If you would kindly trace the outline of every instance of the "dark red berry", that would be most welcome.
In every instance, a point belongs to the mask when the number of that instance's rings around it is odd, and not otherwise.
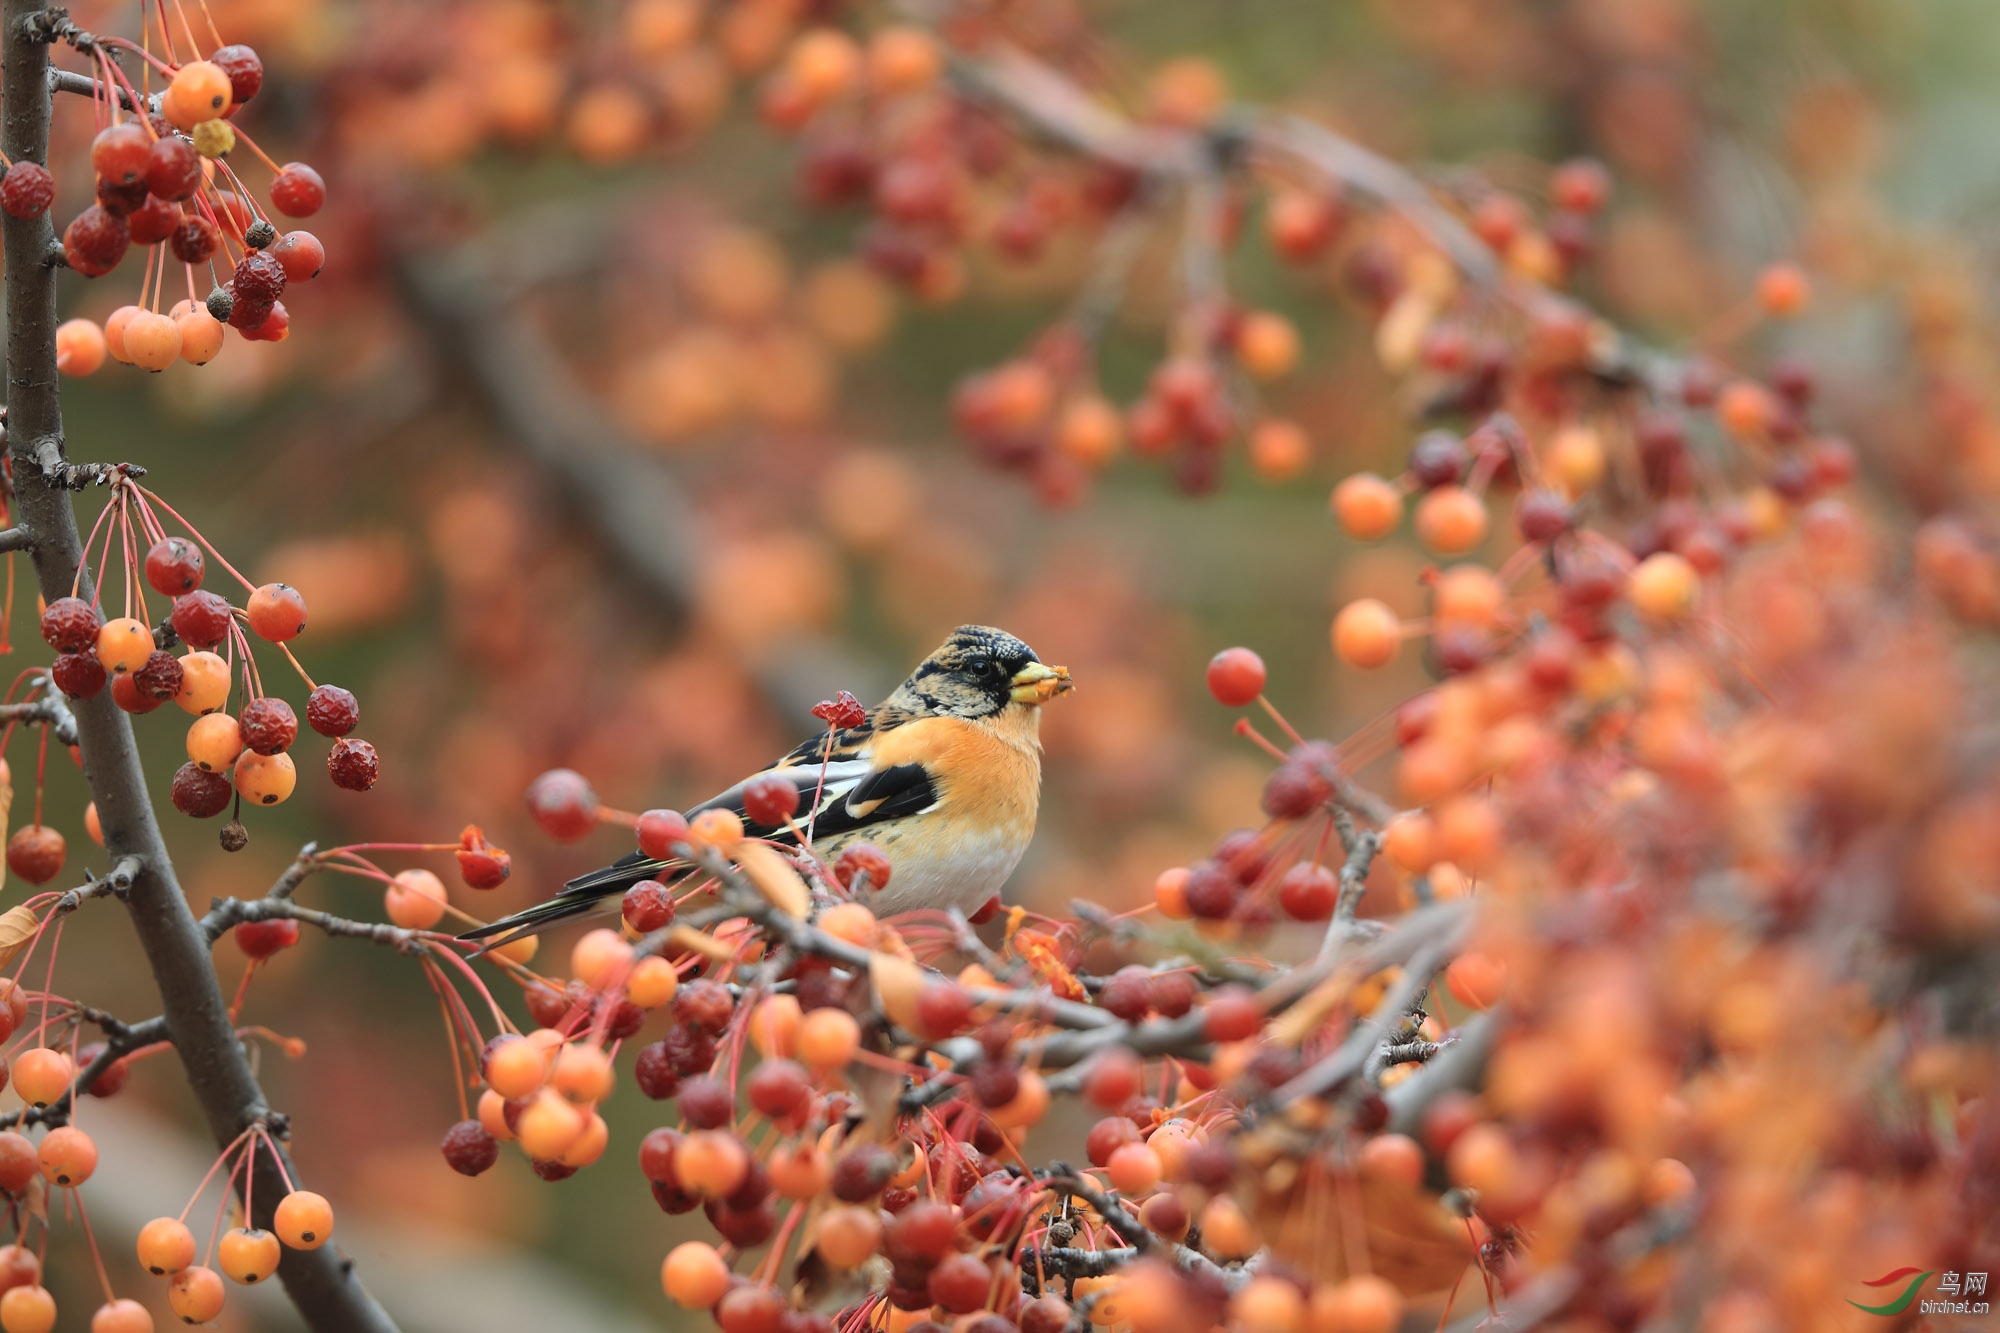
[[[993,1287],[993,1274],[986,1262],[969,1253],[946,1257],[931,1272],[928,1282],[928,1294],[932,1300],[954,1314],[966,1314],[985,1307]]]
[[[1192,868],[1184,887],[1184,895],[1190,912],[1198,918],[1210,920],[1227,919],[1235,909],[1241,890],[1235,879],[1212,861],[1203,861]]]
[[[665,1100],[676,1096],[681,1086],[681,1076],[674,1066],[673,1052],[665,1041],[659,1041],[642,1048],[635,1063],[634,1080],[643,1095],[654,1100]]]
[[[949,981],[939,981],[926,985],[918,996],[917,1006],[920,1035],[933,1041],[954,1035],[963,1030],[972,1019],[973,999],[961,986]]]
[[[531,783],[526,795],[529,812],[546,833],[559,841],[575,841],[589,835],[596,826],[600,805],[597,795],[581,775],[569,769],[554,769],[541,774]]]
[[[25,160],[16,160],[0,179],[0,206],[10,216],[25,219],[41,216],[47,211],[54,199],[55,188],[51,174],[40,164]]]
[[[73,653],[65,653],[56,657],[51,667],[51,675],[57,689],[71,699],[85,699],[95,697],[103,688],[107,680],[107,673],[94,652],[84,651]]]
[[[558,1028],[574,1006],[571,998],[565,991],[544,985],[536,985],[527,989],[524,997],[531,1016],[538,1025],[545,1028]]]
[[[256,960],[268,959],[284,949],[296,944],[301,933],[298,920],[280,917],[268,920],[244,922],[235,927],[233,934],[236,944],[247,957]]]
[[[830,1185],[831,1191],[837,1199],[847,1203],[863,1203],[878,1196],[898,1169],[898,1162],[890,1151],[878,1144],[862,1144],[848,1150],[834,1161]]]
[[[768,1059],[758,1066],[748,1080],[748,1098],[756,1109],[775,1119],[790,1117],[810,1099],[811,1088],[804,1069],[792,1060]]]
[[[358,700],[351,692],[339,686],[324,684],[315,687],[308,699],[307,724],[318,734],[336,738],[347,735],[358,724],[359,716]]]
[[[1408,467],[1413,478],[1428,489],[1456,483],[1464,475],[1468,461],[1468,452],[1463,442],[1452,432],[1439,430],[1426,432],[1417,440],[1411,451]]]
[[[40,630],[43,638],[57,653],[75,653],[94,649],[104,622],[102,614],[96,607],[75,597],[63,597],[49,603],[40,617]]]
[[[1245,988],[1237,986],[1224,986],[1213,992],[1204,1011],[1204,1035],[1213,1041],[1231,1041],[1242,1040],[1255,1034],[1261,1023],[1262,1013],[1253,994]]]
[[[682,1026],[670,1031],[662,1041],[677,1073],[684,1077],[705,1071],[713,1064],[717,1051],[717,1043],[714,1035],[689,1027]]]
[[[324,181],[316,170],[303,163],[294,162],[283,165],[273,180],[270,193],[273,207],[286,216],[300,218],[312,216],[324,205],[326,194]]]
[[[192,649],[205,651],[216,647],[226,638],[232,617],[228,602],[213,592],[198,590],[177,598],[169,621],[180,639]]]
[[[141,246],[151,245],[167,239],[175,233],[182,216],[176,206],[154,196],[148,196],[145,202],[127,218],[130,241]]]
[[[479,1176],[498,1162],[498,1141],[476,1120],[466,1120],[455,1123],[444,1137],[441,1147],[446,1162],[454,1171],[467,1176]]]
[[[152,141],[144,174],[147,187],[151,194],[164,201],[177,202],[187,200],[194,195],[202,180],[201,159],[189,140],[177,134],[169,134]]]
[[[266,252],[254,250],[244,256],[232,272],[230,286],[239,302],[266,303],[275,302],[284,292],[287,282],[282,264]]]
[[[681,1087],[679,1097],[681,1110],[689,1125],[697,1129],[717,1129],[730,1124],[734,1116],[734,1098],[728,1086],[716,1078],[703,1075],[685,1080]]]
[[[595,1007],[595,1012],[602,1014],[609,1005],[609,1015],[604,1020],[604,1029],[609,1039],[615,1041],[623,1040],[635,1034],[644,1024],[647,1012],[627,1000],[601,995]]]
[[[175,259],[183,263],[195,265],[205,264],[218,250],[220,233],[214,223],[203,217],[191,214],[182,216],[168,240],[169,248]]]
[[[275,755],[289,748],[297,736],[297,718],[289,704],[285,700],[263,695],[245,705],[238,719],[243,742],[247,748],[260,755]]]
[[[364,792],[370,789],[379,778],[379,761],[375,748],[369,742],[352,738],[343,738],[336,741],[328,756],[329,776],[336,786],[346,790]]]
[[[1570,529],[1575,521],[1574,505],[1561,492],[1550,489],[1537,489],[1524,492],[1516,502],[1516,527],[1525,542],[1551,542]]]
[[[650,1181],[658,1183],[671,1183],[674,1179],[673,1165],[674,1157],[682,1138],[680,1132],[668,1127],[659,1127],[649,1132],[643,1139],[639,1149],[638,1159],[642,1175]]]
[[[115,1095],[123,1088],[130,1074],[130,1066],[127,1060],[119,1059],[111,1062],[100,1072],[89,1088],[89,1095],[101,1098],[108,1098]],[[76,1055],[76,1067],[80,1070],[88,1068],[108,1049],[102,1042],[84,1046]]]
[[[1312,765],[1287,761],[1267,780],[1261,799],[1262,810],[1273,819],[1298,819],[1310,814],[1330,799],[1334,789],[1332,781]]]
[[[230,80],[232,92],[231,110],[253,99],[261,89],[264,73],[260,58],[252,47],[241,44],[231,44],[220,47],[208,57],[209,61],[221,69]]]
[[[753,780],[744,787],[744,813],[753,823],[767,827],[780,827],[799,807],[799,789],[790,779],[774,774],[770,774]]]
[[[976,1063],[971,1069],[970,1084],[974,1097],[984,1106],[990,1109],[1009,1105],[1020,1093],[1020,1069],[1009,1060],[987,1059]]]
[[[676,848],[686,842],[689,828],[687,820],[678,811],[655,809],[645,812],[640,816],[635,829],[639,850],[648,857],[657,860],[669,860],[676,856]]]
[[[1086,1157],[1094,1167],[1105,1167],[1114,1152],[1127,1145],[1142,1142],[1140,1128],[1128,1117],[1121,1115],[1101,1117],[1086,1134],[1085,1145]]]
[[[1134,965],[1121,968],[1106,980],[1098,995],[1099,1005],[1118,1017],[1129,1022],[1135,1022],[1145,1017],[1151,1006],[1151,975],[1148,968]]]
[[[698,1032],[712,1035],[721,1033],[728,1025],[734,1011],[734,1001],[724,987],[712,981],[694,979],[675,990],[671,1003],[674,1019]]]
[[[204,574],[205,561],[200,547],[185,538],[167,536],[149,548],[145,561],[145,571],[148,583],[156,590],[170,597],[177,597],[200,587]]]
[[[893,1262],[909,1259],[938,1261],[953,1248],[957,1227],[957,1212],[948,1205],[929,1200],[917,1200],[897,1214],[885,1230],[884,1251]]]
[[[124,184],[117,184],[100,178],[95,185],[98,205],[108,213],[120,219],[127,219],[143,207],[150,197],[143,179]]]
[[[622,901],[621,912],[624,921],[634,930],[643,934],[662,929],[673,921],[675,910],[673,901],[666,888],[657,881],[643,880],[628,889]]]
[[[879,891],[889,883],[892,870],[890,861],[883,851],[871,843],[859,842],[850,845],[838,856],[833,867],[836,880],[851,892],[859,892],[864,886],[871,891]]]
[[[1290,868],[1279,881],[1279,903],[1287,915],[1298,921],[1313,922],[1328,920],[1332,915],[1339,891],[1338,876],[1322,865],[1302,862]]]
[[[540,1180],[552,1183],[567,1179],[576,1173],[578,1167],[555,1161],[533,1161],[530,1167]]]
[[[1171,972],[1152,975],[1150,984],[1152,1009],[1163,1018],[1172,1019],[1182,1017],[1192,1009],[1197,992],[1194,980],[1185,972]]]
[[[234,793],[229,777],[221,773],[204,770],[190,762],[182,765],[175,773],[170,790],[171,800],[176,809],[194,818],[211,818],[228,808]]]
[[[240,329],[246,340],[276,342],[283,340],[289,327],[289,315],[286,307],[282,301],[272,302],[268,308],[258,305],[252,307],[251,313],[245,315],[246,323],[261,312],[261,318],[257,318],[255,323]]]
[[[109,126],[98,132],[91,145],[90,160],[93,170],[103,179],[122,185],[140,181],[144,175],[150,158],[151,141],[145,130],[134,120]]]
[[[133,688],[141,695],[159,702],[165,702],[179,693],[183,682],[184,672],[180,660],[168,652],[156,649],[132,675]]]

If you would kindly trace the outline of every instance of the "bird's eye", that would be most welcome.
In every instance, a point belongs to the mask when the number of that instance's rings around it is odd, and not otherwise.
[[[997,674],[999,670],[998,664],[992,659],[986,658],[977,658],[968,664],[968,669],[975,677],[984,678],[991,678]]]

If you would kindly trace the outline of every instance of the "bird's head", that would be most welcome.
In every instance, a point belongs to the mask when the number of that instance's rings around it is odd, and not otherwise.
[[[1025,642],[1001,630],[983,626],[961,626],[921,663],[897,691],[891,702],[919,713],[976,719],[995,716],[1013,706],[1035,707],[1073,688],[1066,667],[1044,665]]]

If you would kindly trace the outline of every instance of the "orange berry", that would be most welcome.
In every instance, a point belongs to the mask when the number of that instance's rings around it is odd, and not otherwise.
[[[682,1243],[669,1252],[662,1265],[661,1280],[665,1293],[685,1309],[711,1309],[729,1289],[731,1277],[729,1268],[714,1248],[706,1243],[695,1241]]]
[[[807,30],[795,39],[786,59],[785,74],[794,89],[812,104],[821,104],[844,95],[854,86],[861,67],[861,51],[851,36],[837,29],[820,27]]]
[[[1488,515],[1483,501],[1467,489],[1453,484],[1432,489],[1419,502],[1414,513],[1414,525],[1417,536],[1424,545],[1441,554],[1460,554],[1477,546],[1485,539],[1488,527]]]
[[[1603,442],[1597,431],[1586,425],[1572,424],[1557,431],[1544,450],[1544,465],[1549,478],[1573,499],[1595,488],[1603,478],[1606,468],[1606,457]]]
[[[832,1168],[827,1156],[809,1141],[780,1146],[766,1163],[773,1187],[783,1197],[800,1200],[814,1199],[826,1191],[831,1182]]]
[[[1634,606],[1643,615],[1660,620],[1682,619],[1694,610],[1700,591],[1700,576],[1687,559],[1673,552],[1659,552],[1646,558],[1632,571],[1628,586],[1629,595]]]
[[[1123,441],[1124,425],[1122,416],[1116,408],[1100,395],[1088,394],[1072,400],[1062,408],[1055,428],[1054,439],[1057,449],[1087,466],[1101,467],[1115,457]]]
[[[1490,801],[1477,796],[1461,796],[1440,804],[1432,815],[1437,831],[1439,848],[1446,859],[1476,871],[1490,864],[1498,850],[1501,832],[1499,817]]]
[[[516,1121],[515,1132],[524,1152],[534,1161],[556,1161],[583,1135],[587,1123],[586,1116],[552,1089],[545,1086],[536,1093]]]
[[[1653,1162],[1646,1172],[1643,1184],[1643,1197],[1649,1206],[1660,1207],[1678,1204],[1693,1196],[1698,1184],[1692,1172],[1682,1161],[1671,1158],[1660,1158]]]
[[[788,1058],[796,1055],[803,1013],[797,999],[790,995],[771,995],[761,1000],[753,1010],[749,1020],[749,1037],[759,1054],[767,1058]]]
[[[1488,953],[1468,952],[1457,957],[1446,969],[1445,980],[1447,988],[1458,1002],[1470,1009],[1485,1010],[1498,1000],[1504,987],[1505,965]]]
[[[86,1182],[95,1171],[98,1160],[98,1152],[93,1140],[83,1131],[69,1125],[63,1125],[50,1131],[41,1141],[37,1153],[40,1172],[51,1184],[66,1187],[76,1187]]]
[[[1193,913],[1187,902],[1186,887],[1191,873],[1187,867],[1172,867],[1159,874],[1154,883],[1154,899],[1163,916],[1175,920],[1187,920],[1192,918]]]
[[[576,1105],[593,1105],[609,1095],[615,1083],[615,1075],[610,1058],[601,1047],[578,1043],[565,1045],[557,1051],[550,1076],[550,1086],[567,1100]]]
[[[515,1100],[526,1097],[541,1087],[547,1077],[551,1062],[547,1050],[534,1042],[526,1040],[501,1042],[487,1057],[485,1063],[485,1077],[489,1087],[504,1099]]]
[[[815,1247],[820,1255],[837,1268],[849,1269],[857,1267],[874,1255],[880,1244],[883,1230],[878,1209],[872,1206],[866,1208],[849,1206],[832,1208],[820,1218],[816,1234]]]
[[[150,628],[142,621],[127,616],[106,621],[100,629],[96,649],[100,663],[106,671],[114,675],[126,674],[143,666],[156,648]]]
[[[1443,855],[1436,826],[1430,816],[1421,810],[1396,815],[1383,830],[1381,847],[1384,855],[1401,869],[1413,874],[1420,874],[1430,869]]]
[[[720,808],[705,810],[693,816],[689,823],[689,840],[696,848],[713,848],[726,850],[741,841],[744,835],[742,819],[732,811]]]
[[[75,1073],[72,1061],[66,1053],[47,1047],[30,1048],[15,1058],[11,1068],[11,1080],[16,1093],[31,1106],[42,1107],[57,1101],[70,1087]]]
[[[406,929],[428,930],[436,926],[445,914],[448,900],[446,887],[438,876],[427,869],[413,868],[398,873],[385,891],[385,913],[393,924]]]
[[[95,801],[91,801],[85,806],[84,821],[87,834],[99,848],[104,847],[104,837],[100,818]]]
[[[1454,1183],[1499,1198],[1510,1196],[1521,1175],[1518,1154],[1505,1131],[1490,1122],[1482,1122],[1469,1127],[1451,1144],[1446,1161],[1448,1175]]]
[[[267,1279],[275,1272],[282,1255],[279,1239],[271,1232],[256,1228],[237,1227],[225,1232],[217,1246],[217,1261],[224,1274],[240,1284],[251,1285]]]
[[[995,1125],[1002,1129],[1021,1128],[1038,1124],[1049,1107],[1050,1095],[1046,1083],[1038,1073],[1024,1069],[1020,1075],[1019,1088],[1014,1098],[1002,1106],[990,1109],[988,1114]]]
[[[1237,358],[1253,379],[1269,381],[1286,375],[1297,365],[1300,349],[1300,340],[1295,326],[1283,316],[1270,312],[1251,312],[1243,317],[1236,330],[1235,347]]]
[[[175,704],[190,715],[214,714],[226,701],[230,686],[230,671],[226,661],[214,652],[196,651],[181,656],[182,684],[175,696]]]
[[[91,319],[75,318],[59,324],[56,334],[56,354],[58,370],[65,375],[80,377],[92,374],[102,367],[108,353],[106,338],[103,329]]]
[[[1459,624],[1484,629],[1494,626],[1507,597],[1505,589],[1491,572],[1479,565],[1460,565],[1439,574],[1433,590],[1433,617],[1441,624]]]
[[[1332,492],[1331,509],[1345,532],[1355,540],[1377,541],[1392,532],[1401,521],[1403,503],[1402,494],[1394,484],[1373,473],[1357,473],[1343,480]]]
[[[297,637],[305,628],[307,617],[305,601],[296,589],[282,583],[269,583],[254,590],[247,601],[245,609],[250,629],[261,637],[272,642],[285,642]]]
[[[180,1272],[193,1262],[196,1250],[195,1239],[190,1229],[176,1218],[160,1217],[147,1222],[141,1229],[135,1247],[140,1265],[155,1276],[165,1276]]]
[[[1759,304],[1768,315],[1781,318],[1794,316],[1803,312],[1811,301],[1811,283],[1802,270],[1795,265],[1787,263],[1775,263],[1761,271],[1756,282],[1756,295]]]
[[[0,1328],[9,1333],[48,1333],[55,1326],[57,1307],[51,1294],[40,1285],[24,1285],[8,1289],[0,1298]]]
[[[798,1058],[813,1069],[828,1071],[844,1068],[852,1059],[859,1046],[860,1032],[858,1022],[843,1010],[823,1008],[807,1012],[802,1018],[798,1029],[797,1050]]]
[[[225,1302],[225,1290],[221,1277],[212,1269],[202,1266],[193,1266],[176,1273],[169,1283],[168,1296],[170,1309],[186,1324],[204,1324],[212,1321],[220,1314]]]
[[[1391,1333],[1402,1321],[1403,1299],[1397,1288],[1385,1279],[1371,1274],[1350,1278],[1334,1287],[1315,1292],[1309,1314],[1313,1333]]]
[[[657,955],[648,955],[634,965],[626,981],[626,996],[632,1003],[642,1009],[656,1009],[670,1002],[678,987],[678,974],[672,963]]]
[[[675,1149],[673,1160],[673,1174],[682,1188],[705,1199],[725,1199],[740,1187],[749,1169],[749,1156],[741,1141],[728,1131],[705,1130],[688,1134]]]
[[[1113,1186],[1122,1194],[1129,1196],[1143,1195],[1153,1189],[1162,1178],[1162,1166],[1158,1154],[1143,1143],[1127,1143],[1114,1150],[1106,1162],[1108,1176]]]
[[[108,1301],[94,1312],[90,1326],[90,1333],[153,1333],[155,1325],[151,1314],[144,1305],[130,1298],[117,1298]]]
[[[1248,451],[1252,469],[1261,481],[1274,483],[1290,480],[1302,474],[1311,463],[1311,445],[1304,429],[1292,421],[1276,418],[1267,418],[1257,423],[1249,435]]]
[[[1244,1333],[1299,1333],[1305,1317],[1306,1300],[1296,1284],[1283,1278],[1256,1276],[1234,1293],[1229,1302],[1229,1326]]]
[[[1348,604],[1337,615],[1332,628],[1333,650],[1343,661],[1363,669],[1380,667],[1395,659],[1401,644],[1401,622],[1392,609],[1378,599],[1363,598]]]
[[[125,328],[123,340],[129,362],[153,373],[162,371],[179,359],[181,351],[180,327],[167,316],[143,310],[131,318]]]
[[[219,117],[231,106],[232,88],[230,77],[218,66],[202,59],[184,64],[175,74],[162,97],[161,110],[170,123],[184,131],[192,131],[196,125]]]
[[[841,903],[828,908],[816,919],[815,924],[824,932],[848,943],[868,947],[872,944],[877,926],[877,919],[872,911],[859,903]]]
[[[237,758],[233,778],[238,791],[250,804],[266,806],[278,804],[287,799],[295,789],[297,778],[295,763],[289,753],[266,755],[246,751]]]
[[[887,95],[917,91],[935,85],[943,66],[943,57],[936,40],[927,30],[916,26],[896,25],[879,29],[871,39],[867,57],[867,71],[870,84],[877,93]]]
[[[333,1232],[334,1216],[330,1203],[324,1196],[311,1191],[295,1190],[281,1199],[274,1213],[273,1229],[284,1245],[297,1250],[311,1250],[321,1247]]]
[[[1771,395],[1763,386],[1749,380],[1738,380],[1725,385],[1716,397],[1714,409],[1717,420],[1730,435],[1745,439],[1761,437],[1767,429],[1775,410]]]
[[[123,339],[124,332],[131,319],[142,311],[142,307],[135,305],[125,305],[117,308],[105,319],[104,330],[107,350],[111,358],[130,365],[130,358],[125,349]]]
[[[479,1124],[498,1141],[509,1142],[516,1140],[512,1129],[506,1122],[506,1108],[507,1100],[490,1088],[481,1093],[476,1112]]]
[[[537,935],[530,934],[518,937],[503,945],[494,948],[491,952],[495,955],[520,965],[525,966],[533,960],[539,947],[539,939]]]
[[[608,985],[616,974],[630,963],[634,947],[615,930],[608,928],[598,928],[587,932],[577,940],[572,950],[571,971],[576,978],[592,989],[601,989]]]
[[[575,1168],[579,1168],[590,1165],[601,1158],[608,1144],[608,1126],[601,1115],[591,1111],[587,1116],[581,1133],[557,1159],[560,1165]]]
[[[1211,1255],[1226,1262],[1247,1259],[1260,1248],[1261,1242],[1255,1229],[1232,1196],[1224,1194],[1211,1199],[1201,1212],[1200,1223],[1204,1247]]]
[[[225,340],[226,326],[207,312],[205,308],[196,308],[175,317],[174,321],[179,333],[179,355],[182,360],[194,365],[205,365],[219,355]]]
[[[1362,1175],[1375,1179],[1399,1182],[1413,1188],[1421,1184],[1424,1168],[1424,1156],[1421,1148],[1414,1139],[1399,1133],[1382,1133],[1371,1136],[1364,1141],[1357,1155],[1357,1166]]]
[[[243,744],[237,719],[225,713],[210,713],[198,718],[189,730],[186,742],[187,757],[198,767],[209,772],[227,772],[242,752]]]
[[[1164,62],[1154,73],[1150,82],[1148,100],[1151,117],[1158,122],[1184,128],[1194,128],[1205,124],[1221,111],[1227,99],[1227,89],[1221,72],[1212,61],[1196,57],[1183,57]]]

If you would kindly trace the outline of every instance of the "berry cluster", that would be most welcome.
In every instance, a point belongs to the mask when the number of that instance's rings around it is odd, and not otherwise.
[[[101,277],[116,269],[134,243],[147,250],[138,302],[119,307],[101,326],[86,317],[68,320],[57,331],[57,363],[65,375],[91,375],[109,357],[158,373],[179,360],[201,366],[220,354],[228,327],[250,340],[283,341],[290,333],[290,315],[280,298],[289,286],[313,280],[325,263],[324,246],[311,232],[295,229],[281,234],[229,162],[240,143],[272,170],[270,209],[287,218],[308,218],[323,206],[326,186],[312,166],[271,162],[236,122],[238,114],[263,87],[264,69],[257,52],[245,45],[219,45],[204,59],[179,60],[164,8],[158,16],[165,58],[127,40],[72,31],[69,40],[93,62],[89,85],[99,130],[89,148],[96,198],[62,229],[63,257],[69,268],[89,278]],[[40,217],[53,203],[56,183],[47,166],[24,159],[9,163],[0,179],[0,207],[16,218]],[[164,91],[150,96],[135,88],[118,61],[127,55],[141,60],[145,85],[157,74],[166,81]],[[185,272],[187,295],[161,314],[170,263]],[[191,43],[193,30],[181,13],[182,30]],[[150,40],[154,15],[145,17]]]

